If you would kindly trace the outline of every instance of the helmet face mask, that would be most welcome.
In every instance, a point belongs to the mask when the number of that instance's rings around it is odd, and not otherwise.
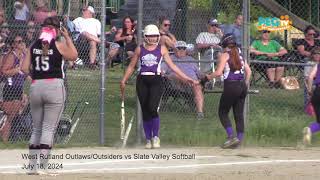
[[[151,25],[147,25],[144,30],[144,41],[148,44],[153,45],[157,45],[159,43],[160,39],[160,33],[158,27],[156,25],[150,24]]]

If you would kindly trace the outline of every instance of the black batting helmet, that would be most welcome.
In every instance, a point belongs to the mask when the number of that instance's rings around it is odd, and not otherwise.
[[[234,35],[232,33],[228,33],[224,35],[221,40],[220,45],[224,48],[225,48],[229,45],[232,44],[237,45],[236,42]]]

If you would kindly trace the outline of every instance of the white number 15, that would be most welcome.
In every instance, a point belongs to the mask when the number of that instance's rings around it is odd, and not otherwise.
[[[36,60],[36,65],[35,69],[38,71],[48,71],[49,69],[49,57],[47,56],[37,56],[35,60]]]

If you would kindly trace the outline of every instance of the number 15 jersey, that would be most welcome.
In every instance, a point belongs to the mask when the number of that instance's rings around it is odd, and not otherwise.
[[[31,72],[32,79],[42,79],[59,78],[63,79],[64,77],[64,72],[63,68],[64,64],[64,61],[62,56],[58,50],[55,44],[55,40],[52,40],[49,46],[48,51],[48,56],[42,55],[42,40],[39,39],[34,42],[30,49],[31,56],[32,70],[32,74]]]

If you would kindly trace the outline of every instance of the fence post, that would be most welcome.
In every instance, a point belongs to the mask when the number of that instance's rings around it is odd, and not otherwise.
[[[143,130],[142,129],[142,114],[140,104],[138,97],[137,96],[136,113],[137,124],[136,131],[136,144],[139,145],[141,144]],[[143,40],[142,35],[143,23],[142,25],[143,15],[143,0],[139,0],[138,3],[138,21],[137,19],[138,26],[137,31],[138,29],[138,45],[142,44]]]
[[[249,65],[250,63],[249,57],[250,59],[249,52],[249,45],[250,34],[249,30],[250,20],[250,0],[243,0],[243,24],[242,29],[243,27],[242,36],[242,51],[245,61],[246,59]],[[244,111],[244,119],[246,125],[248,122],[249,103],[249,96],[247,96],[246,103]]]
[[[100,126],[99,133],[100,145],[104,145],[105,141],[104,140],[104,135],[105,131],[104,130],[105,112],[104,100],[105,98],[105,19],[106,13],[105,0],[102,0],[102,4],[101,5],[102,9],[101,14],[101,25],[102,23],[101,32],[101,45],[100,58],[101,56],[100,63],[101,80],[100,85]]]

